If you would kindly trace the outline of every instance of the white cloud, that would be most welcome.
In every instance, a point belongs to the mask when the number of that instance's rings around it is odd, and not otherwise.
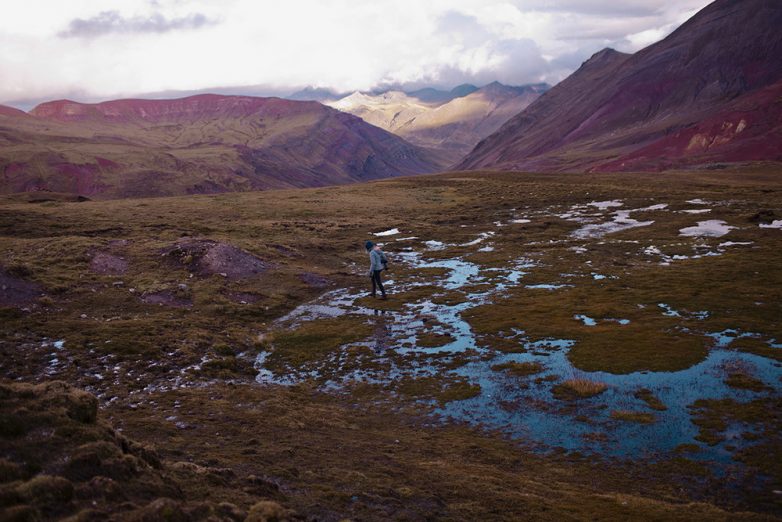
[[[525,0],[374,0],[370,2],[351,0],[158,0],[130,2],[126,0],[12,0],[13,8],[4,7],[0,22],[0,102],[63,97],[98,99],[155,92],[200,90],[222,87],[283,91],[306,85],[329,87],[342,91],[371,88],[385,84],[420,85],[428,83],[447,86],[467,81],[484,84],[496,79],[506,83],[557,82],[592,53],[608,45],[632,52],[669,33],[708,0]]]

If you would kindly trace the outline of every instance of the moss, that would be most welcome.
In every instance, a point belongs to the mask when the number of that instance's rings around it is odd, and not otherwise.
[[[544,366],[540,363],[536,362],[507,362],[500,364],[494,365],[490,368],[494,371],[505,371],[510,374],[516,376],[527,376],[542,372],[544,370]]]
[[[610,335],[603,336],[598,333],[586,336],[579,340],[569,352],[568,357],[574,366],[584,371],[604,371],[620,374],[630,373],[638,371],[678,371],[692,366],[705,359],[708,352],[705,340],[699,336],[662,330],[648,331],[646,327],[631,324],[614,330]]]
[[[618,420],[643,424],[653,424],[656,420],[654,415],[650,413],[626,410],[615,410],[611,412],[611,418]]]
[[[743,352],[750,353],[778,361],[782,362],[782,349],[769,346],[769,344],[762,339],[756,338],[741,338],[731,342],[731,349],[735,349]]]
[[[360,341],[371,335],[373,328],[363,317],[347,315],[342,317],[308,322],[291,331],[281,331],[276,333],[273,342],[274,348],[266,360],[266,367],[273,371],[278,372],[288,367],[300,368],[309,363],[321,360],[329,354],[347,344]]]
[[[426,332],[422,332],[417,335],[416,342],[416,346],[426,348],[435,348],[444,346],[456,340],[450,333],[439,333],[428,331]]]
[[[388,294],[386,300],[369,296],[361,298],[356,301],[356,305],[372,309],[383,310],[402,310],[406,305],[416,303],[431,297],[434,293],[440,290],[438,287],[427,285],[425,286],[419,286],[407,291],[396,294],[387,289]]]
[[[467,302],[468,298],[464,292],[458,291],[451,291],[446,293],[434,295],[431,299],[431,302],[435,304],[447,306],[455,306]]]
[[[441,405],[454,401],[469,399],[480,394],[481,389],[479,385],[469,383],[465,378],[456,378],[423,377],[419,378],[404,378],[394,387],[399,393],[408,397],[417,398],[431,398],[437,401]]]
[[[782,426],[779,415],[772,412],[779,412],[782,407],[782,399],[776,398],[768,398],[744,402],[740,402],[733,399],[702,399],[693,403],[690,407],[693,423],[700,429],[696,439],[709,445],[715,445],[726,439],[724,434],[732,423],[743,423],[754,424],[767,430],[768,434],[777,432]]]
[[[554,397],[561,400],[572,400],[582,398],[588,398],[596,396],[602,393],[608,388],[607,384],[600,382],[582,378],[575,378],[564,381],[556,386],[552,389]]]

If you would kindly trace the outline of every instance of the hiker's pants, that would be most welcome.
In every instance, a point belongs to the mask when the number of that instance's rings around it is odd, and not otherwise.
[[[384,287],[382,283],[381,274],[382,270],[374,270],[370,276],[372,283],[372,296],[376,295],[376,291],[379,289],[382,295],[386,296]]]

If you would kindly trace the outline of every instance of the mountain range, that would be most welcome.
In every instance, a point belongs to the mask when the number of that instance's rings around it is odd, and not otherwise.
[[[88,105],[66,100],[43,103],[27,113],[8,107],[0,107],[0,189],[3,193],[42,190],[77,193],[102,198],[200,193],[320,186],[439,171],[448,161],[437,153],[410,144],[393,134],[371,125],[356,117],[327,107],[319,103],[243,96],[199,95],[175,100],[120,100]]]
[[[338,100],[324,103],[330,106],[355,115],[374,125],[399,135],[414,144],[442,151],[455,163],[471,150],[478,142],[498,129],[502,124],[525,108],[547,90],[547,84],[539,84],[514,87],[494,82],[479,89],[467,84],[458,87],[449,92],[432,89],[424,89],[407,93],[400,91],[390,91],[374,95],[357,92]]]
[[[659,42],[630,55],[608,48],[595,54],[570,76],[549,90],[545,83],[514,87],[495,82],[479,88],[466,83],[449,91],[425,87],[414,91],[358,92],[342,97],[327,89],[309,88],[290,95],[301,100],[206,94],[167,100],[126,99],[92,104],[63,100],[42,103],[28,113],[0,105],[0,193],[47,191],[76,193],[96,198],[173,195],[320,186],[436,172],[449,168],[542,171],[651,171],[678,168],[718,167],[725,163],[782,160],[782,4],[777,0],[716,0]]]
[[[782,160],[782,30],[782,2],[775,0],[717,0],[702,10],[663,40],[632,55],[606,49],[594,55],[569,77],[554,87],[476,146],[456,168],[463,170],[476,169],[559,171],[657,170],[705,165],[714,163],[760,160]]]

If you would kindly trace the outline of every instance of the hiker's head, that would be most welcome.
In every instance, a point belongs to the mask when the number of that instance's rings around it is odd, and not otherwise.
[[[367,251],[371,251],[373,247],[377,246],[371,241],[366,241],[365,246],[365,247]]]

